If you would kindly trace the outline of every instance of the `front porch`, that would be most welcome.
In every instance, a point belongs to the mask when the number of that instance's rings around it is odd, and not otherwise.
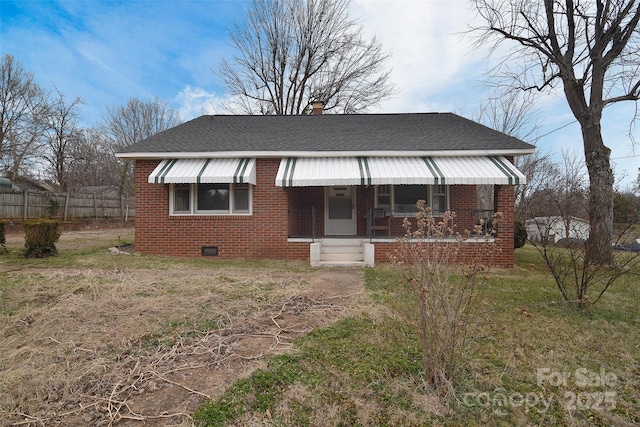
[[[429,199],[428,186],[420,186],[424,194],[416,194],[411,204],[401,205],[402,210],[393,209],[398,206],[389,202],[384,206],[381,202],[381,197],[376,186],[342,186],[338,187],[306,187],[288,188],[288,239],[304,239],[312,242],[320,238],[357,238],[375,240],[381,242],[394,241],[405,234],[402,220],[415,218],[415,206],[418,199]],[[495,204],[489,209],[477,206],[476,185],[447,187],[446,194],[440,213],[449,210],[456,212],[456,225],[459,230],[471,229],[482,220],[486,225],[496,210]],[[439,212],[435,211],[433,216],[438,217]]]
[[[376,262],[388,262],[390,257],[398,247],[398,239],[406,234],[403,224],[405,218],[415,221],[415,204],[418,199],[429,200],[432,204],[435,197],[429,197],[435,191],[428,186],[412,186],[412,190],[419,190],[424,194],[416,194],[412,205],[396,203],[393,197],[386,200],[388,188],[382,190],[375,186],[334,186],[330,187],[291,187],[286,189],[288,198],[288,243],[308,243],[311,266],[350,266],[373,267]],[[496,209],[498,198],[493,209],[479,209],[477,205],[476,185],[450,186],[445,189],[446,198],[441,203],[443,210],[452,210],[456,212],[456,223],[458,231],[470,230],[482,220],[487,225]],[[506,187],[508,193],[513,187]]]

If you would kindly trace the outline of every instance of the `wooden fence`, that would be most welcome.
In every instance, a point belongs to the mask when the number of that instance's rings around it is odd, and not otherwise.
[[[22,221],[27,219],[46,218],[54,218],[63,220],[122,218],[125,221],[135,217],[135,209],[133,201],[122,197],[112,197],[95,194],[76,194],[43,192],[26,190],[22,191],[0,191],[0,220],[7,221]]]

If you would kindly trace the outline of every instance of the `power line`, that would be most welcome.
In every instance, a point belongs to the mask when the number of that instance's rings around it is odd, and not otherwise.
[[[542,135],[537,137],[537,139],[540,139],[553,133],[569,126],[570,125],[575,123],[577,121],[571,121],[561,126]],[[631,156],[618,157],[614,158],[610,158],[610,160],[618,160],[622,159],[640,157],[640,155],[629,155]]]
[[[547,133],[540,136],[538,136],[538,139],[542,138],[555,132],[567,127],[572,124],[576,123],[576,121],[574,120],[562,126],[550,131]]]
[[[640,157],[640,155],[631,155],[629,156],[620,157],[614,158],[610,158],[610,160],[616,160],[629,158]]]

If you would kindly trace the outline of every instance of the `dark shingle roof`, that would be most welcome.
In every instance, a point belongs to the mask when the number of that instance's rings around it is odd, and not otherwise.
[[[498,151],[520,153],[533,150],[533,146],[515,138],[451,113],[410,113],[402,114],[325,115],[307,116],[230,116],[220,115],[200,117],[155,135],[147,139],[122,149],[119,153],[120,157],[140,156],[146,153],[188,153],[245,152],[254,156],[264,152],[382,152],[418,151],[423,152],[471,151]]]

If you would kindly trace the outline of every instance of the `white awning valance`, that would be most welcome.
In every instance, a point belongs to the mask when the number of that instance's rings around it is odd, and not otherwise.
[[[488,156],[484,157],[363,157],[341,158],[282,158],[276,178],[276,185],[282,187],[350,185],[383,185],[392,184],[399,185],[418,184],[429,185],[440,184],[449,185],[466,184],[517,185],[526,183],[526,177],[512,164],[502,156]]]
[[[255,158],[232,158],[230,159],[167,159],[162,161],[148,177],[148,183],[247,183],[256,184]]]

